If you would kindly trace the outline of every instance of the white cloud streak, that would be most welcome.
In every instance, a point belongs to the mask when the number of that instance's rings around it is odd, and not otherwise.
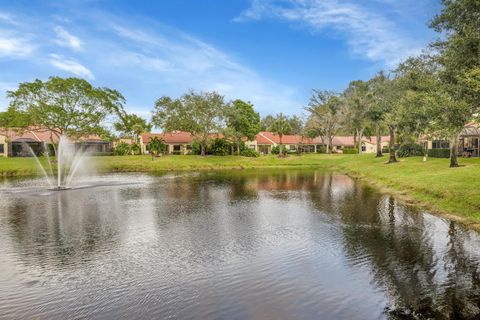
[[[76,51],[80,51],[82,48],[82,43],[80,39],[70,33],[62,27],[57,25],[54,29],[55,32],[57,37],[54,42],[60,46],[70,48]]]
[[[0,57],[5,58],[22,58],[30,55],[34,51],[34,47],[30,44],[28,40],[23,37],[7,32],[0,30]]]
[[[9,24],[14,25],[18,25],[18,23],[17,23],[12,15],[2,12],[0,12],[0,22],[8,23]]]
[[[294,23],[300,23],[317,32],[325,32],[332,31],[344,38],[354,54],[372,61],[381,61],[390,67],[409,56],[419,53],[423,45],[410,38],[403,35],[391,21],[379,14],[356,3],[346,1],[334,0],[253,0],[250,8],[241,13],[234,21],[241,22],[252,20],[260,20],[264,18],[272,18]]]
[[[169,86],[175,85],[185,90],[189,88],[206,91],[217,91],[230,99],[240,98],[251,101],[264,112],[290,112],[301,105],[294,97],[296,93],[295,89],[271,81],[261,76],[249,67],[243,65],[226,53],[196,38],[181,32],[172,30],[162,33],[157,32],[152,33],[144,29],[134,28],[116,23],[111,25],[111,30],[118,36],[125,39],[138,50],[143,50],[145,53],[119,47],[107,57],[105,63],[135,65],[153,73],[146,74],[145,79],[157,75],[167,80]]]
[[[80,63],[74,60],[66,58],[60,55],[54,54],[49,55],[50,59],[49,60],[50,64],[59,69],[73,74],[77,76],[92,80],[95,78],[92,72],[87,68]]]

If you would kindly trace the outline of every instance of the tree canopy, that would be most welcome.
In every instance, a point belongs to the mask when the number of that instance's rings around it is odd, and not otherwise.
[[[73,136],[96,133],[102,131],[105,118],[110,114],[118,114],[124,107],[125,99],[118,91],[107,88],[99,88],[92,86],[87,80],[76,78],[70,78],[50,77],[47,81],[37,80],[30,82],[20,83],[17,90],[8,91],[7,95],[11,100],[11,106],[17,110],[27,112],[31,118],[33,124],[50,130],[58,135],[67,134]]]
[[[220,131],[224,123],[226,105],[223,96],[215,92],[204,92],[198,93],[191,91],[176,99],[165,96],[156,101],[152,119],[153,124],[167,131],[181,130],[190,132],[200,145],[201,155],[205,156],[206,147],[211,135]]]

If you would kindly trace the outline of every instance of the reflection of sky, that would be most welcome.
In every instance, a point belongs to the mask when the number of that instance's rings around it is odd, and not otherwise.
[[[404,207],[396,200],[373,192],[345,176],[312,172],[294,171],[287,173],[198,174],[167,175],[156,177],[140,175],[99,176],[103,183],[125,181],[139,184],[107,186],[58,193],[48,196],[13,196],[0,198],[0,267],[0,295],[7,297],[0,305],[0,313],[61,319],[74,313],[84,317],[149,317],[168,314],[173,318],[229,318],[233,313],[239,318],[332,318],[359,319],[384,318],[383,308],[406,295],[404,288],[395,283],[395,274],[406,279],[415,279],[417,271],[409,269],[411,261],[404,260],[402,245],[416,245],[414,252],[427,256],[432,253],[436,284],[444,283],[453,271],[468,272],[460,269],[464,260],[480,261],[476,248],[480,246],[478,234],[458,227],[455,244],[465,250],[456,254],[458,261],[446,269],[442,269],[449,258],[444,258],[450,245],[449,224],[445,220]],[[28,183],[18,181],[12,184],[24,188]]]

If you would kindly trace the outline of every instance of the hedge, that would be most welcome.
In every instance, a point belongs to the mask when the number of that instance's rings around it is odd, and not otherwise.
[[[356,148],[344,148],[343,150],[343,154],[358,154],[358,149]]]
[[[450,156],[450,149],[429,149],[428,152],[427,151],[429,157],[438,158],[449,158]]]

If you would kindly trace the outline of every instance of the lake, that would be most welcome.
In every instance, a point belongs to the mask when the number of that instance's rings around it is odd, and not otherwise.
[[[405,205],[401,201],[341,174],[311,170],[245,170],[241,171],[193,173],[172,173],[163,175],[129,174],[104,175],[97,177],[94,186],[56,192],[35,188],[42,180],[1,180],[0,190],[0,319],[428,319],[480,319],[480,234],[453,222]]]

